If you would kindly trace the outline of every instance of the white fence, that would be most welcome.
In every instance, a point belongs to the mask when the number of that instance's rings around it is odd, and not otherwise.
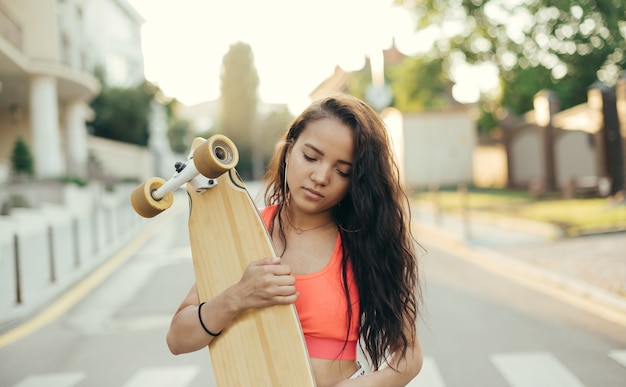
[[[146,224],[146,220],[136,215],[130,204],[129,197],[132,186],[118,185],[113,192],[105,192],[102,188],[92,184],[87,189],[69,185],[65,186],[63,204],[42,203],[37,209],[16,208],[7,216],[0,216],[0,325],[11,322],[36,310],[74,284],[103,262],[126,243]]]

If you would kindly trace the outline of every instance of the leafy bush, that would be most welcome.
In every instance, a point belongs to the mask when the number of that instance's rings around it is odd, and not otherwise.
[[[152,84],[146,82],[134,87],[128,88],[104,86],[102,91],[90,104],[95,113],[94,119],[87,123],[92,133],[97,136],[123,142],[144,146],[148,145],[149,131],[149,117],[151,109],[151,103],[158,89]]]
[[[34,171],[33,158],[29,147],[25,140],[19,135],[14,145],[11,157],[12,170],[16,175],[20,176],[34,177]]]

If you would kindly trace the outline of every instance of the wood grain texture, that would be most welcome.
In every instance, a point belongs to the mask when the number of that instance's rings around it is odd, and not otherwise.
[[[188,185],[187,190],[190,200],[189,230],[194,269],[201,302],[208,300],[239,281],[245,269],[251,261],[275,255],[270,239],[252,199],[233,169],[219,177],[217,186],[199,195]],[[293,304],[246,311],[238,317],[209,347],[215,378],[219,386],[314,386],[315,384],[300,324]],[[192,147],[198,145],[195,140]]]

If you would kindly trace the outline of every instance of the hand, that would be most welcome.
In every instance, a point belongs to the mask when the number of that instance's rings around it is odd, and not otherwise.
[[[251,263],[244,272],[240,281],[228,290],[231,300],[240,312],[252,308],[260,308],[280,304],[290,304],[294,303],[298,296],[295,286],[295,278],[291,273],[291,269],[289,266],[282,264],[280,258],[265,258]]]

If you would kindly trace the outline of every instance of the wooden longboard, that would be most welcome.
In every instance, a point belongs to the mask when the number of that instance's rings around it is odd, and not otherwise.
[[[195,276],[201,302],[209,300],[237,282],[250,262],[262,258],[275,256],[271,241],[253,201],[234,168],[222,167],[227,171],[214,179],[208,179],[209,188],[197,189],[204,183],[196,178],[191,182],[186,181],[189,200],[189,231]],[[218,386],[314,386],[315,384],[302,331],[293,305],[282,305],[250,310],[240,315],[209,347],[214,373]],[[159,201],[173,201],[168,195],[158,200],[153,198],[155,190],[166,191],[167,182],[152,179],[136,189],[131,200],[139,215],[148,216],[166,206]],[[195,138],[191,147],[192,161],[199,170],[208,170],[202,163],[213,165],[212,161],[207,162],[205,157],[199,160],[195,150],[206,144],[204,139]],[[212,148],[235,147],[227,138],[212,136]],[[152,211],[141,208],[143,199],[147,199]],[[211,171],[198,175],[200,180],[205,180],[207,175],[216,174]],[[212,149],[210,157],[216,156],[220,158],[222,154]],[[152,194],[150,198],[145,198],[147,191]],[[186,175],[194,175],[187,170]]]

